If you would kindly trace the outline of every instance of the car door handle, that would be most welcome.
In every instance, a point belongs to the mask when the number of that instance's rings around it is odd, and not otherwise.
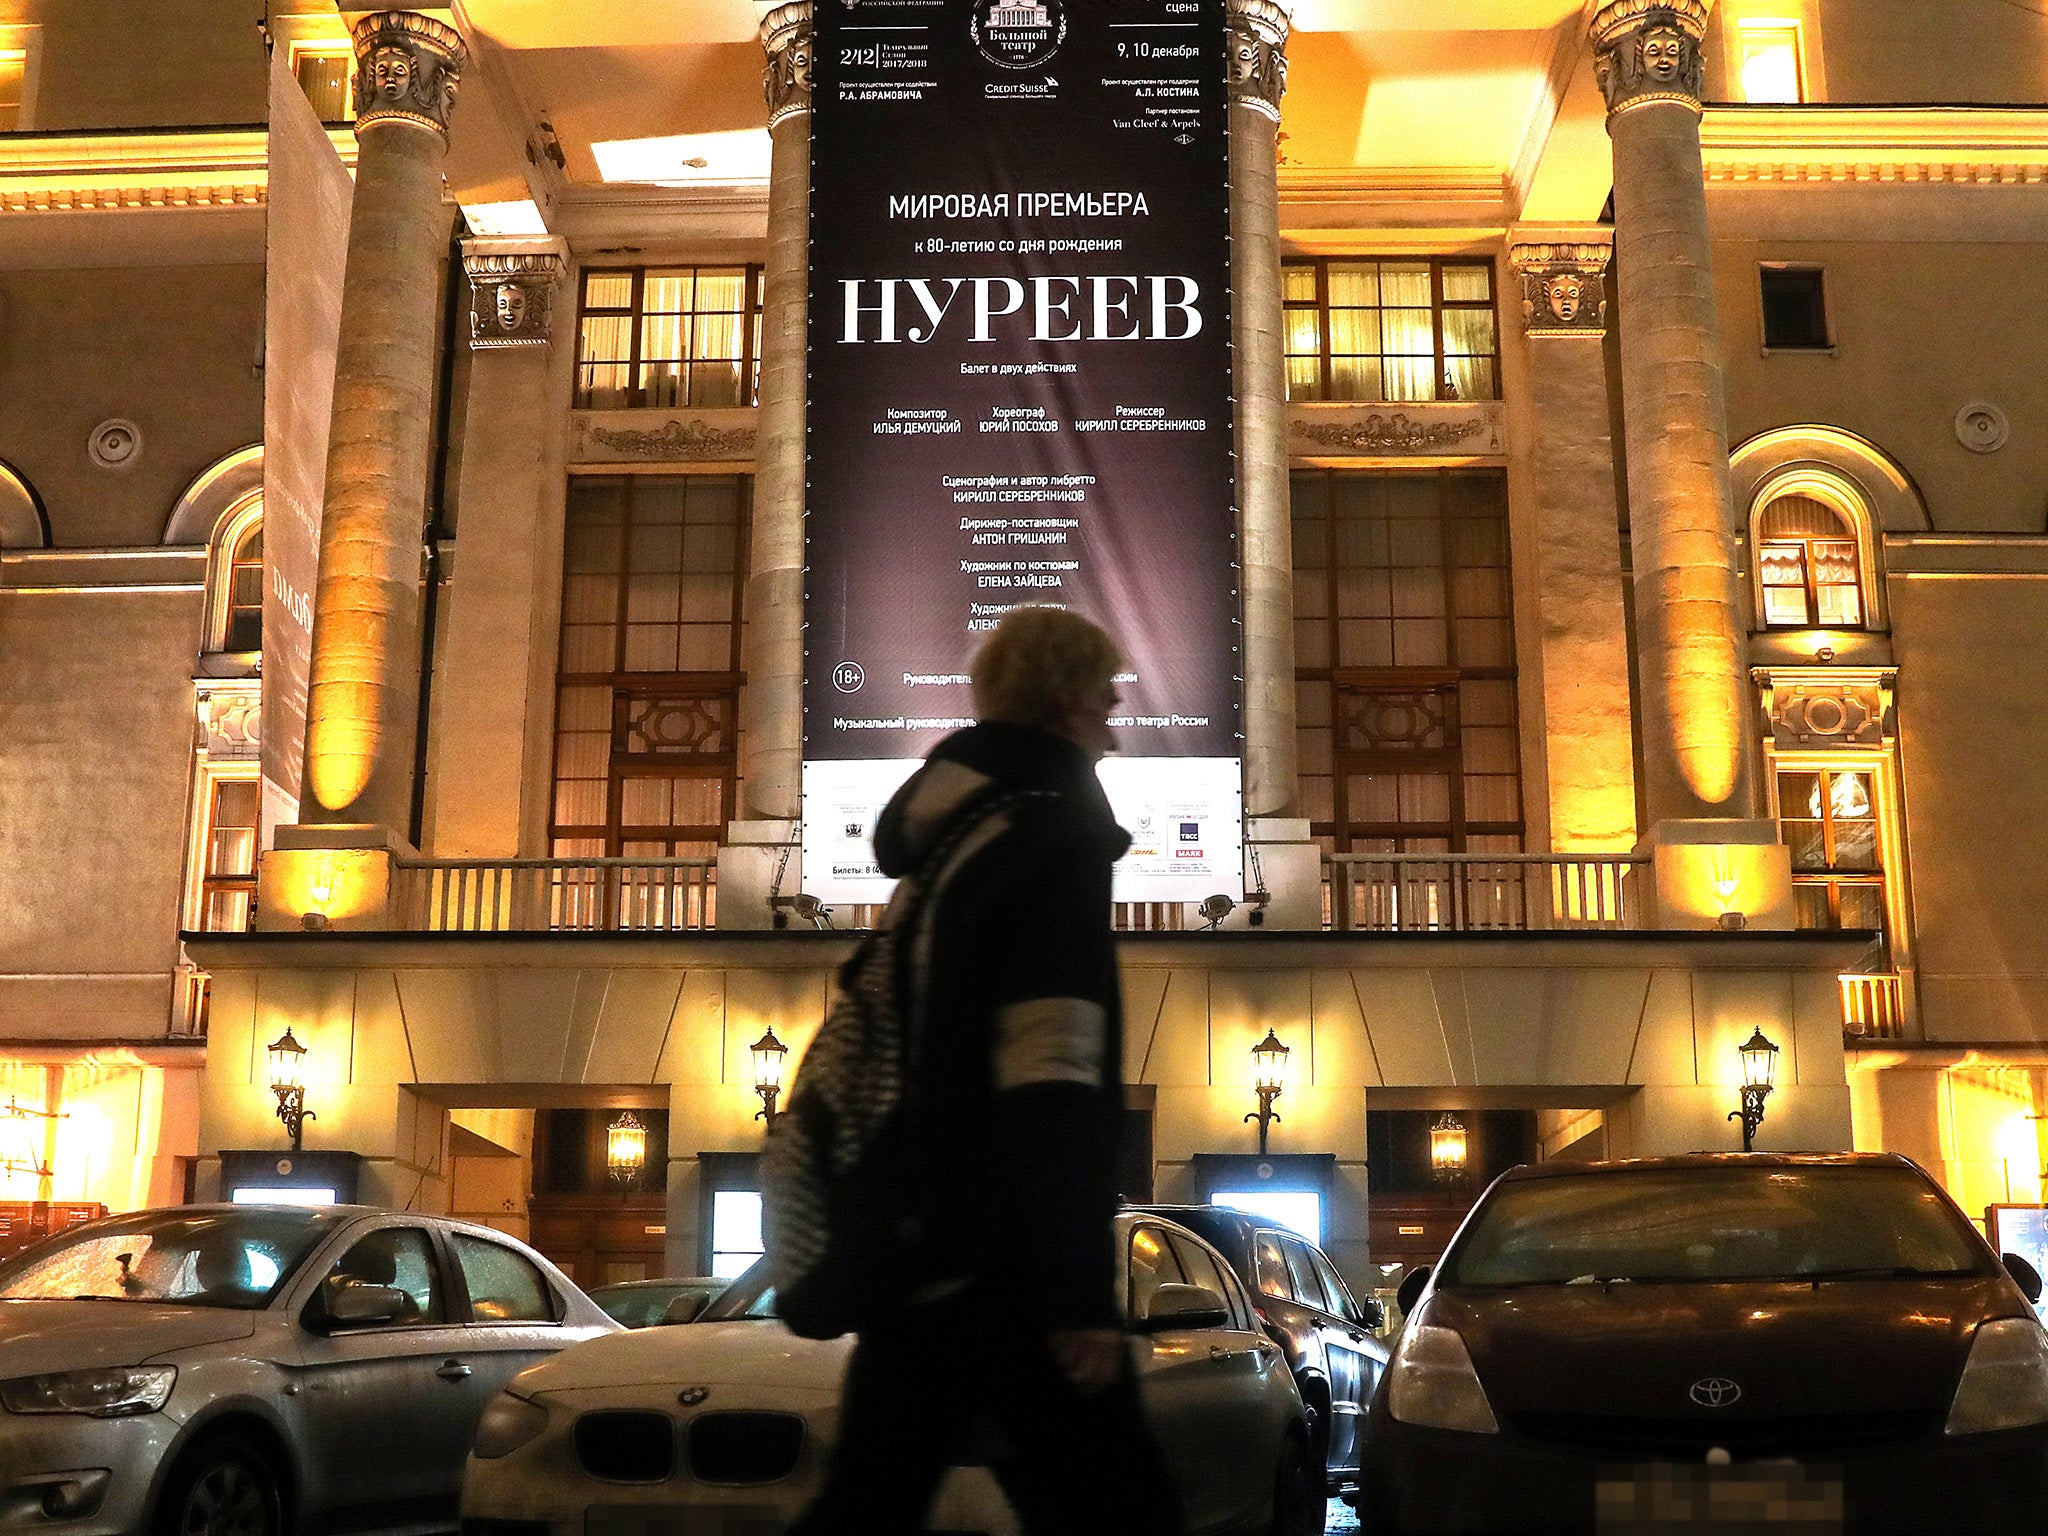
[[[434,1373],[442,1379],[451,1383],[467,1379],[473,1375],[473,1367],[457,1359],[451,1359],[444,1362]]]
[[[1226,1348],[1218,1345],[1212,1345],[1209,1349],[1209,1356],[1212,1361],[1221,1362],[1236,1358],[1243,1352]]]

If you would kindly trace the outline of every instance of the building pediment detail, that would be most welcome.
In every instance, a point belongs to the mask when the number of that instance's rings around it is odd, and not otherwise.
[[[755,458],[757,439],[756,410],[748,408],[692,410],[671,409],[583,411],[574,413],[572,460],[580,464],[747,463]]]
[[[1347,403],[1296,403],[1288,409],[1289,452],[1297,458],[1493,458],[1507,453],[1505,407],[1501,401],[1463,402]]]
[[[1787,668],[1757,668],[1754,675],[1760,688],[1775,747],[1781,751],[1882,748],[1886,743],[1896,673],[1891,669]]]

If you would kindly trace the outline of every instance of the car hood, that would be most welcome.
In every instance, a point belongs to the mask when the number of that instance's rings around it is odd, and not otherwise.
[[[1957,1280],[1866,1280],[1794,1283],[1568,1285],[1438,1293],[1429,1304],[1425,1321],[1453,1327],[1463,1336],[1490,1400],[1507,1415],[1534,1414],[1682,1417],[1706,1412],[1691,1395],[1693,1384],[1716,1378],[1739,1385],[1740,1397],[1713,1411],[1716,1415],[1764,1418],[1862,1413],[1935,1413],[1949,1408],[1977,1324],[2014,1311],[2004,1283],[1988,1278]]]
[[[514,1382],[515,1390],[528,1395],[619,1386],[650,1387],[735,1384],[837,1391],[853,1340],[814,1341],[796,1337],[777,1321],[737,1320],[655,1328],[607,1335],[570,1348],[523,1372]]]
[[[251,1337],[258,1314],[249,1311],[110,1300],[0,1301],[0,1379],[68,1370],[133,1365],[170,1356],[181,1350]]]

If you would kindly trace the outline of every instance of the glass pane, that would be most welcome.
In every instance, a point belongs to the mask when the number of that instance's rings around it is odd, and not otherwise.
[[[587,309],[610,309],[625,310],[631,308],[632,279],[629,273],[586,272],[585,277],[585,305]]]
[[[1385,363],[1384,386],[1380,398],[1390,401],[1423,401],[1436,399],[1434,356],[1428,357],[1390,357]]]
[[[1841,928],[1883,931],[1886,925],[1882,885],[1845,883],[1838,887],[1838,902]]]
[[[1332,309],[1351,307],[1375,307],[1381,302],[1377,263],[1331,262],[1328,267],[1329,303]],[[1425,303],[1427,298],[1425,282]]]
[[[1390,307],[1406,307],[1428,309],[1433,305],[1430,265],[1426,262],[1390,262],[1381,264],[1381,302]]]
[[[1287,396],[1292,401],[1313,401],[1321,398],[1321,365],[1319,357],[1306,357],[1290,356],[1287,360]]]
[[[456,1232],[450,1240],[468,1292],[475,1322],[553,1322],[555,1317],[551,1293],[538,1268],[523,1256],[502,1245]]]
[[[1330,348],[1333,355],[1373,354],[1379,351],[1379,329],[1376,312],[1361,310],[1332,310],[1330,317]]]
[[[642,313],[647,316],[684,314],[691,308],[693,273],[689,268],[663,271],[649,270],[643,280]]]
[[[399,1314],[392,1322],[374,1325],[379,1327],[438,1324],[445,1322],[445,1309],[438,1282],[438,1273],[429,1239],[423,1230],[414,1228],[388,1228],[371,1233],[350,1248],[322,1282],[319,1294],[324,1307],[338,1291],[360,1286],[397,1288],[405,1298]]]
[[[1797,24],[1761,22],[1740,22],[1738,52],[1743,101],[1753,104],[1798,104],[1804,100],[1800,64],[1800,33]]]
[[[1312,264],[1290,262],[1282,264],[1283,298],[1287,302],[1312,303],[1317,299],[1316,271]]]
[[[1446,353],[1473,355],[1491,355],[1495,350],[1495,318],[1491,309],[1446,309],[1443,313],[1444,343]]]
[[[1286,350],[1293,355],[1318,355],[1321,348],[1321,328],[1319,312],[1312,310],[1291,310],[1286,312]]]
[[[1481,301],[1489,302],[1493,299],[1491,265],[1446,263],[1442,269],[1443,296],[1446,302]]]
[[[1822,626],[1847,628],[1861,626],[1862,619],[1859,587],[1853,584],[1829,585],[1818,586],[1819,622]]]
[[[1284,1299],[1289,1298],[1291,1286],[1286,1264],[1278,1241],[1270,1235],[1262,1234],[1254,1238],[1254,1255],[1259,1290],[1266,1295]]]
[[[696,274],[695,301],[694,308],[700,316],[710,312],[742,312],[746,306],[747,271],[742,267],[728,268],[699,268]]]
[[[1382,367],[1379,358],[1367,356],[1354,358],[1333,357],[1331,364],[1331,386],[1328,398],[1335,401],[1377,401],[1391,397],[1384,392]]]
[[[1446,399],[1471,400],[1487,400],[1497,398],[1498,392],[1495,382],[1495,366],[1491,358],[1450,357],[1446,361]]]
[[[1182,1283],[1181,1271],[1161,1233],[1155,1229],[1141,1227],[1133,1232],[1129,1247],[1129,1313],[1135,1320],[1147,1314],[1152,1295],[1161,1284]]]

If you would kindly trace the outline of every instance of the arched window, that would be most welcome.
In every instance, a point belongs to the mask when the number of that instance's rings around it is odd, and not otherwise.
[[[243,655],[261,652],[264,585],[262,503],[260,494],[250,497],[223,517],[215,536],[209,561],[206,651]]]
[[[1866,622],[1866,606],[1861,579],[1861,559],[1855,527],[1841,512],[1814,497],[1795,493],[1775,497],[1757,515],[1756,544],[1763,622],[1767,628],[1863,628]]]

